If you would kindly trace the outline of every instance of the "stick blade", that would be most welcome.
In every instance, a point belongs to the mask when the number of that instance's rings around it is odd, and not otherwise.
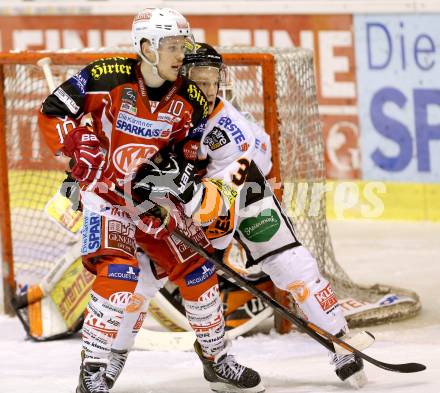
[[[426,369],[426,366],[422,364],[416,363],[393,364],[391,364],[381,362],[377,362],[380,364],[374,363],[374,364],[384,369],[391,371],[403,373],[413,373],[423,371]]]

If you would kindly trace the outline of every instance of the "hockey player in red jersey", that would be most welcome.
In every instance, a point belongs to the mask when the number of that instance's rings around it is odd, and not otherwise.
[[[124,309],[141,311],[147,302],[143,296],[132,296],[139,274],[138,247],[155,256],[161,251],[161,256],[155,257],[157,277],[167,275],[177,283],[187,304],[187,313],[195,315],[192,324],[201,339],[200,346],[207,359],[211,359],[211,370],[236,370],[234,377],[238,382],[242,375],[250,376],[252,392],[263,391],[258,373],[232,361],[224,341],[224,323],[218,296],[217,278],[212,265],[193,253],[187,252],[170,240],[179,212],[171,209],[148,206],[139,215],[139,206],[133,210],[123,199],[108,191],[106,185],[115,184],[131,192],[134,183],[130,182],[136,169],[147,161],[157,164],[177,162],[182,174],[191,168],[197,154],[200,136],[195,127],[208,113],[207,99],[195,84],[178,73],[184,57],[187,40],[192,35],[187,20],[176,11],[168,9],[145,9],[135,17],[132,28],[133,44],[139,59],[117,57],[100,59],[90,64],[58,87],[43,103],[39,117],[39,124],[46,141],[55,154],[72,158],[71,174],[81,185],[81,202],[84,214],[83,237],[83,264],[97,276],[93,284],[83,327],[83,356],[77,393],[107,393],[112,382],[107,369],[125,361],[124,353],[110,352]],[[177,223],[180,229],[188,231],[196,237],[202,246],[210,247],[202,231],[181,216]],[[160,281],[149,275],[151,282],[150,291],[160,286]],[[83,120],[87,114],[92,117],[92,126],[85,126]],[[142,325],[142,311],[137,324],[137,330]],[[151,272],[148,262],[142,271]],[[179,265],[176,249],[180,252],[181,261]]]

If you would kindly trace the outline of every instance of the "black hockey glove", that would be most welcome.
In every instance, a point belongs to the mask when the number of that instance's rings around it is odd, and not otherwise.
[[[168,151],[160,152],[149,162],[141,165],[137,170],[131,183],[133,192],[136,197],[143,201],[148,199],[152,200],[165,197],[169,194],[174,196],[181,202],[186,203],[192,198],[199,181],[195,164],[178,158],[172,153]]]

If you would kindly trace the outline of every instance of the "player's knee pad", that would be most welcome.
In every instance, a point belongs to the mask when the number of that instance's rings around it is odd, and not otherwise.
[[[315,259],[306,248],[300,246],[286,251],[269,258],[262,263],[263,270],[269,275],[276,286],[291,293],[297,304],[308,318],[312,322],[334,334],[338,332],[346,327],[346,322],[331,285],[320,273]]]
[[[183,302],[188,320],[196,335],[198,341],[201,346],[204,356],[209,358],[213,357],[223,349],[225,345],[224,336],[225,328],[223,314],[223,306],[220,297],[218,285],[216,284],[205,292],[197,300],[188,300],[184,298]]]
[[[130,293],[121,293],[115,294],[108,299],[101,296],[91,290],[91,298],[87,306],[85,314],[85,318],[82,331],[83,343],[83,347],[87,357],[99,358],[103,359],[108,357],[112,343],[118,331],[124,308],[128,302]]]
[[[270,276],[271,279],[278,288],[285,290],[289,290],[289,288],[295,281],[307,283],[312,282],[319,278],[320,275],[316,261],[306,248],[300,246],[294,248],[288,249],[283,252],[267,258],[261,263],[263,271]]]

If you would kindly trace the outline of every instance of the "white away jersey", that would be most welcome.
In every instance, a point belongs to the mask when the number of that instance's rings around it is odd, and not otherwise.
[[[208,162],[204,179],[213,183],[217,188],[221,190],[224,207],[228,210],[230,215],[226,231],[216,239],[210,238],[215,248],[224,248],[229,244],[235,230],[236,222],[235,214],[239,212],[239,199],[240,191],[246,180],[247,171],[252,160],[267,174],[271,167],[270,150],[270,140],[268,135],[257,125],[249,120],[227,101],[220,99],[213,112],[204,123],[197,128],[203,132],[197,158]],[[203,199],[207,198],[206,191],[200,190],[192,201],[186,205],[185,210],[187,214],[193,215],[200,205],[207,204]],[[209,224],[209,219],[206,223],[201,220],[203,225]]]

